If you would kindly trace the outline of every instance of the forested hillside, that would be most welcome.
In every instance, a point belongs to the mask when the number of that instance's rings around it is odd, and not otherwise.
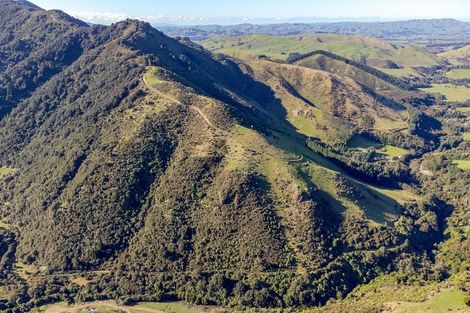
[[[74,302],[115,298],[121,302],[179,300],[230,307],[295,308],[325,305],[330,299],[342,299],[355,288],[374,279],[405,270],[410,279],[424,273],[429,281],[444,281],[452,272],[436,260],[437,245],[446,239],[447,220],[456,205],[441,192],[427,192],[440,181],[423,180],[412,161],[439,147],[445,134],[441,124],[427,109],[436,99],[375,74],[376,89],[365,83],[371,73],[333,73],[304,64],[286,64],[267,59],[243,61],[208,51],[188,40],[174,40],[141,21],[129,20],[108,26],[90,26],[59,11],[45,11],[25,1],[0,0],[0,267],[0,310],[26,312],[39,305],[56,301]]]

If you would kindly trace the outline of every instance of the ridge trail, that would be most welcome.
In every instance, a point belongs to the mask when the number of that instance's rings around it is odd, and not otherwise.
[[[267,155],[265,151],[260,150],[249,147],[244,143],[239,141],[233,134],[213,124],[206,114],[202,110],[202,109],[196,106],[190,104],[186,104],[175,98],[160,91],[147,82],[144,74],[142,79],[144,86],[152,92],[169,101],[182,106],[187,106],[201,116],[208,126],[228,137],[235,141],[241,145],[249,151],[255,152],[263,155]],[[283,158],[284,161],[291,163],[297,163],[303,161],[304,157],[303,155],[299,155],[292,158]]]

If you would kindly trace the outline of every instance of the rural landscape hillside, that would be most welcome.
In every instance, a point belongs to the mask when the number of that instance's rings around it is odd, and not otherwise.
[[[188,38],[171,38],[145,22],[130,19],[107,26],[88,24],[57,10],[45,10],[27,1],[0,0],[0,312],[67,312],[67,308],[87,309],[90,302],[108,312],[129,311],[137,301],[136,312],[162,312],[174,303],[181,310],[231,312],[251,310],[306,310],[310,312],[413,312],[437,301],[446,310],[469,311],[469,275],[470,107],[468,58],[464,48],[436,54],[418,45],[402,45],[366,36],[372,33],[358,30],[361,35],[314,34],[281,36],[263,34],[209,39],[195,42]],[[454,25],[456,33],[467,26],[455,21],[439,21]],[[424,33],[413,21],[408,28]]]
[[[469,66],[470,52],[470,45],[468,45],[461,48],[453,50],[451,50],[441,53],[440,56],[444,58],[449,60],[449,62],[453,65],[460,66],[458,65],[465,66]]]

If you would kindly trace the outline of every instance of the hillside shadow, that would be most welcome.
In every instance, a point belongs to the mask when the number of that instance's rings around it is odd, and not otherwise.
[[[389,98],[388,98],[369,87],[364,84],[359,84],[363,92],[367,94],[375,99],[375,101],[384,106],[397,111],[403,111],[407,109],[405,106]]]
[[[402,208],[400,204],[392,198],[369,187],[370,183],[362,180],[352,175],[350,171],[344,169],[337,163],[309,149],[306,143],[309,137],[299,132],[287,119],[288,112],[283,105],[281,99],[277,98],[274,91],[268,86],[243,73],[241,73],[249,82],[250,89],[246,89],[242,91],[247,100],[255,104],[255,110],[249,110],[242,108],[239,115],[242,119],[243,126],[254,129],[260,133],[264,134],[267,141],[275,147],[283,151],[297,155],[301,155],[306,161],[311,161],[327,169],[341,174],[358,182],[351,181],[351,184],[355,184],[359,185],[364,197],[359,199],[349,199],[356,204],[364,213],[368,219],[383,225],[390,225],[397,217],[401,212]],[[321,196],[337,213],[346,209],[343,204],[326,192],[320,191],[316,187],[316,192],[320,192]],[[312,184],[311,179],[303,179]]]
[[[356,204],[364,213],[367,218],[377,223],[388,226],[393,226],[393,223],[399,218],[404,208],[396,201],[390,197],[379,192],[367,186],[363,185],[362,184],[360,193],[351,194],[350,200]]]

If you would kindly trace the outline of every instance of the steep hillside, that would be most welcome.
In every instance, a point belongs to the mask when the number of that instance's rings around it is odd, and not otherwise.
[[[12,2],[8,1],[0,1],[0,6],[2,7],[0,25],[1,29],[0,42],[0,117],[7,113],[24,98],[29,96],[34,90],[56,74],[75,61],[86,48],[83,39],[88,35],[84,30],[88,28],[86,23],[74,19],[59,11],[53,11],[46,13],[39,8],[25,1]]]
[[[470,66],[470,46],[464,46],[464,47],[457,49],[444,52],[438,55],[441,57],[449,61],[452,65],[461,66]]]
[[[318,53],[314,52],[307,54],[303,56],[293,57],[291,63],[300,66],[324,71],[344,77],[348,77],[354,80],[358,83],[368,88],[372,91],[392,99],[401,99],[412,98],[418,94],[410,91],[413,86],[405,81],[369,67],[358,64],[354,64],[348,60],[339,58],[335,55],[326,52],[318,51]]]
[[[265,82],[276,92],[276,97],[280,99],[283,106],[287,113],[287,119],[305,135],[311,137],[317,137],[330,144],[346,142],[354,131],[358,129],[365,130],[390,130],[408,128],[408,114],[405,107],[390,100],[380,100],[371,92],[343,73],[332,70],[332,72],[339,75],[328,74],[325,68],[315,70],[308,68],[306,61],[293,65],[279,64],[267,61],[250,62],[253,73],[257,80]],[[385,92],[378,87],[375,92]]]
[[[264,307],[293,307],[325,304],[331,298],[341,298],[355,287],[385,273],[397,271],[401,260],[432,259],[434,245],[444,239],[445,219],[449,213],[440,199],[424,196],[404,156],[386,156],[393,140],[418,151],[428,142],[418,131],[412,132],[411,119],[400,103],[383,101],[352,79],[298,66],[264,61],[244,63],[211,53],[187,41],[177,42],[143,22],[130,20],[107,26],[89,26],[58,11],[44,11],[25,1],[0,0],[0,15],[3,53],[0,95],[3,110],[0,123],[0,266],[0,309],[22,312],[46,302],[61,300],[70,302],[114,298],[123,302],[180,299],[196,303]],[[369,136],[373,147],[354,149],[346,145],[353,135]],[[410,134],[394,131],[410,125]],[[380,136],[380,131],[395,133],[394,137]],[[412,124],[422,130],[426,125]]]

